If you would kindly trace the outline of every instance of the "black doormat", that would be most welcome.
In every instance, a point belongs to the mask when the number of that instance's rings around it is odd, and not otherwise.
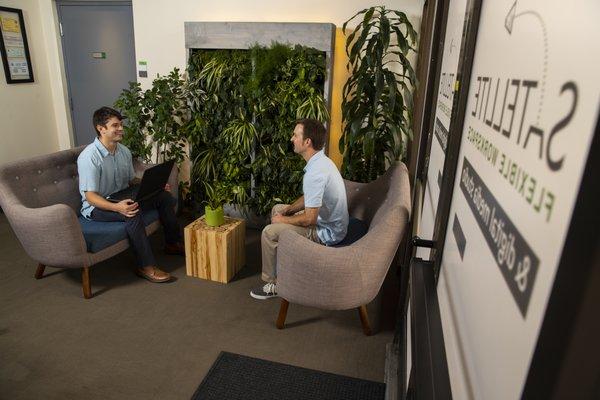
[[[328,373],[225,352],[221,352],[204,379],[192,397],[192,400],[310,400],[322,399],[333,400],[383,400],[385,395],[385,384]]]

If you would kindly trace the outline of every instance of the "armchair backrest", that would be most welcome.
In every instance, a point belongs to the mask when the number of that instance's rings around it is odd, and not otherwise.
[[[37,208],[60,203],[68,205],[78,214],[81,206],[81,200],[78,188],[77,158],[84,146],[76,148],[9,163],[0,167],[0,204],[5,211],[13,204],[19,204],[29,208]]]
[[[403,163],[398,163],[393,165],[381,176],[374,181],[367,183],[359,183],[345,180],[348,202],[348,208],[349,214],[365,222],[370,227],[377,224],[381,218],[385,217],[390,210],[395,207],[399,207],[404,208],[410,215],[411,207],[411,201],[410,186],[407,168]]]
[[[348,194],[349,208],[350,215],[359,218],[368,223],[369,227],[367,234],[352,245],[357,247],[359,256],[358,264],[362,271],[363,282],[362,283],[363,293],[367,298],[362,300],[367,302],[371,300],[377,293],[393,260],[399,245],[406,232],[411,211],[411,198],[409,178],[406,166],[402,163],[397,163],[389,168],[386,173],[373,182],[358,185],[348,182],[346,187],[351,189]]]

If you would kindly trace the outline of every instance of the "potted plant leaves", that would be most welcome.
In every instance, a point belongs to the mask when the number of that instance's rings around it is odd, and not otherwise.
[[[407,141],[411,138],[412,90],[416,81],[415,74],[408,58],[409,52],[415,52],[417,35],[408,18],[403,12],[387,9],[381,5],[360,11],[342,25],[345,33],[348,24],[357,17],[359,21],[354,31],[346,39],[346,49],[349,59],[348,66],[351,76],[346,83],[343,90],[342,112],[344,127],[339,143],[339,148],[343,155],[342,175],[345,179],[361,182],[369,182],[383,174],[389,165],[405,157]]]
[[[118,108],[126,119],[124,128],[125,132],[123,142],[131,151],[133,156],[147,162],[151,161],[151,157],[155,156],[155,162],[159,163],[163,159],[175,159],[178,164],[185,158],[185,147],[187,140],[185,127],[191,116],[188,96],[189,88],[184,77],[176,68],[166,76],[159,76],[154,80],[150,89],[142,90],[140,83],[130,82],[129,89],[123,90],[114,105]],[[204,93],[198,93],[195,98],[201,98]]]
[[[232,201],[231,187],[222,182],[213,182],[213,184],[205,183],[206,196],[205,215],[205,221],[207,225],[214,227],[221,226],[224,222],[224,216],[223,205]]]

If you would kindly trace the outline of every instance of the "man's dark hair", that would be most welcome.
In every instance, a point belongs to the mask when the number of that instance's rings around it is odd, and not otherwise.
[[[313,148],[318,151],[324,148],[326,137],[326,130],[324,126],[320,121],[313,119],[300,119],[296,121],[296,124],[302,125],[303,129],[303,139],[311,139],[312,145]]]
[[[110,118],[115,117],[121,121],[123,118],[121,114],[116,110],[109,107],[104,106],[96,110],[93,115],[93,125],[99,138],[100,133],[96,127],[99,125],[101,126],[105,126]]]

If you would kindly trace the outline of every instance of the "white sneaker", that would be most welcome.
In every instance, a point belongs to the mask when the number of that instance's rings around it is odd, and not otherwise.
[[[268,283],[264,285],[253,289],[250,292],[251,297],[262,300],[278,297],[276,283]]]

